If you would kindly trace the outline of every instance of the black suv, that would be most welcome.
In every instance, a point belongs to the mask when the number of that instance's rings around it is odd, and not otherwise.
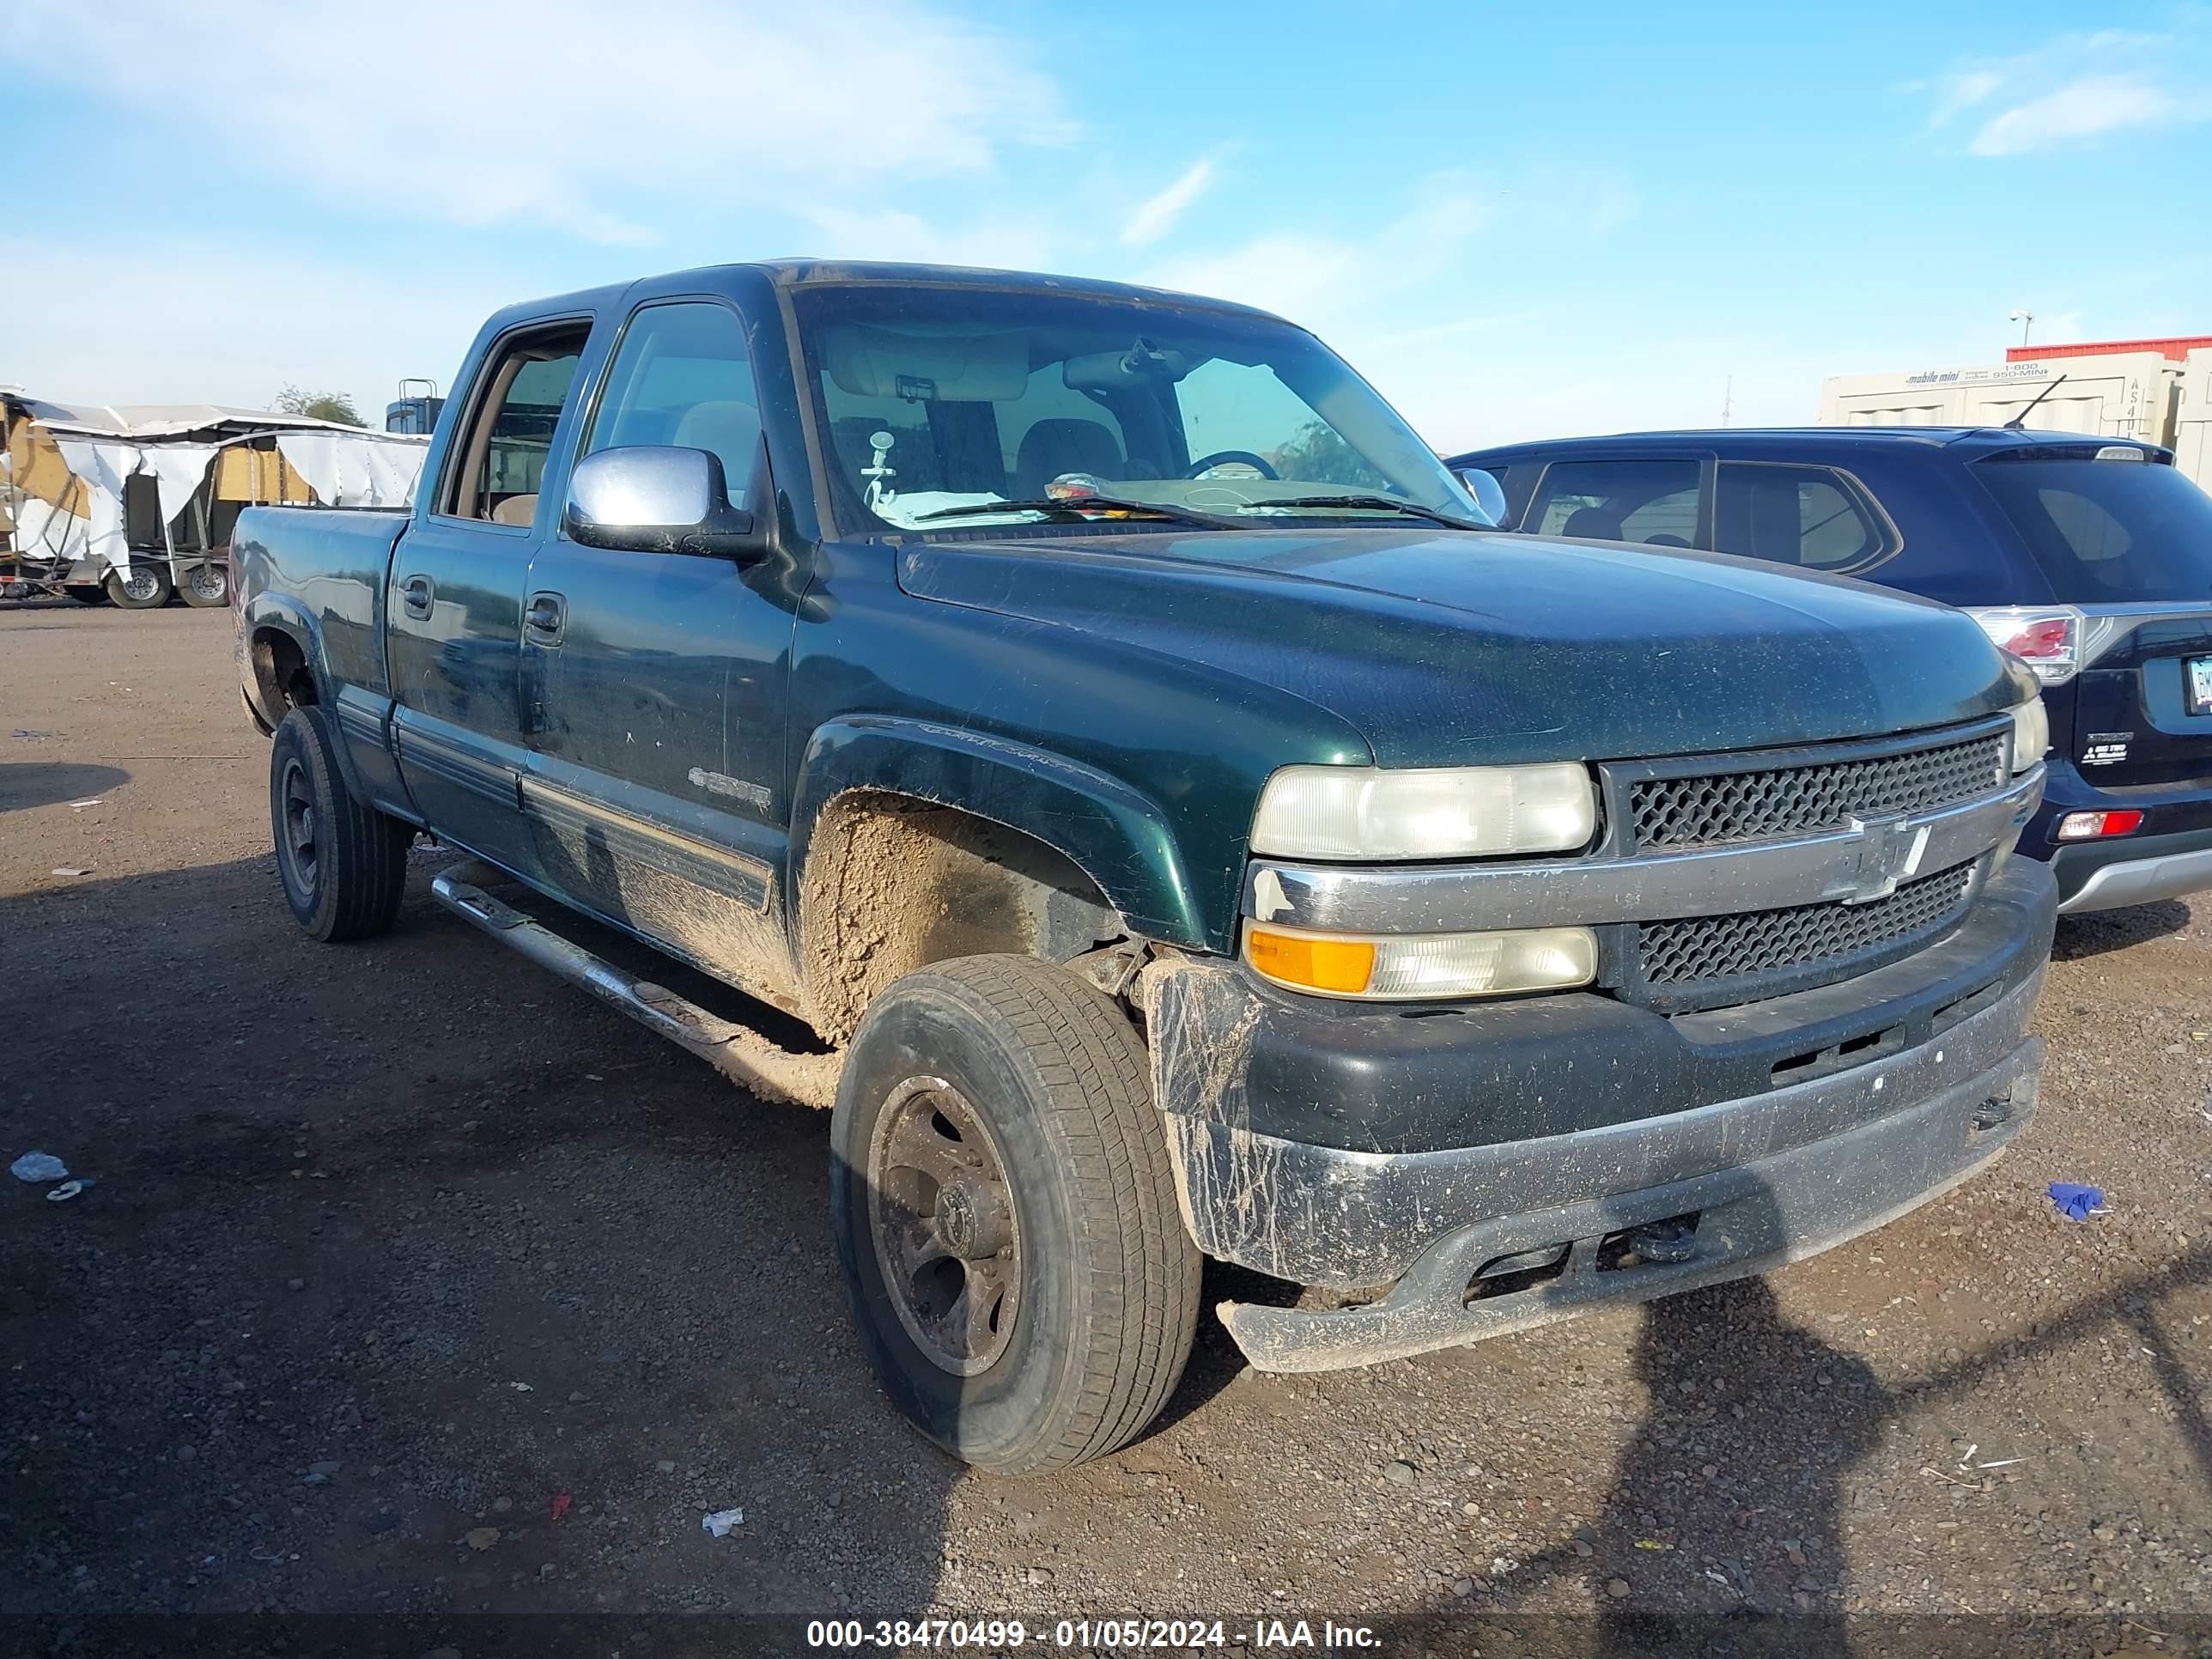
[[[2020,850],[2055,866],[2063,911],[2113,908],[2212,888],[2212,498],[2173,467],[2171,451],[2140,442],[2017,429],[1870,427],[1650,433],[1535,442],[1476,451],[1453,459],[1455,469],[1486,472],[1504,490],[1508,526],[1542,534],[1746,556],[1824,576],[1852,576],[1966,609],[1996,641],[2026,660],[2043,684],[2053,740],[2045,803],[2023,834]]]

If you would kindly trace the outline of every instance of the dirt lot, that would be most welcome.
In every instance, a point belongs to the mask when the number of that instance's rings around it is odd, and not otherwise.
[[[1696,1645],[1792,1632],[1777,1648],[1976,1652],[2008,1613],[2056,1621],[2005,1638],[2012,1651],[2187,1650],[2212,1635],[2212,927],[2172,903],[2064,927],[2039,1020],[2053,1056],[2038,1121],[1989,1176],[1870,1237],[1771,1278],[1372,1370],[1277,1381],[1247,1372],[1212,1321],[1164,1425],[1121,1455],[1049,1481],[976,1478],[913,1437],[876,1393],[848,1326],[824,1222],[824,1124],[806,1111],[767,1107],[415,897],[390,938],[347,948],[307,943],[283,907],[269,852],[264,745],[239,710],[227,613],[0,606],[0,951],[10,1017],[0,1079],[0,1152],[48,1151],[98,1184],[66,1205],[0,1181],[0,1608],[59,1628],[92,1614],[264,1610],[417,1614],[413,1648],[483,1651],[463,1616],[484,1612],[859,1616],[1127,1613],[1364,1622],[1398,1651],[1654,1651],[1672,1620],[1714,1624]],[[2057,1178],[2101,1186],[2109,1212],[2069,1224],[2043,1193]],[[744,1524],[717,1540],[699,1517],[737,1506]]]

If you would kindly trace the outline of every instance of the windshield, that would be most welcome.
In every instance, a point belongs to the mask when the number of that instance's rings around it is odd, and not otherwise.
[[[1068,511],[1010,511],[1005,502],[1123,501],[1234,520],[1290,514],[1336,521],[1391,517],[1400,509],[1486,522],[1461,483],[1364,382],[1310,334],[1279,322],[1158,300],[1119,300],[1012,289],[870,284],[801,289],[793,299],[841,524],[864,532],[1065,521]],[[1382,496],[1375,505],[1287,505],[1304,497]],[[1129,517],[1127,528],[1177,521]]]
[[[2085,455],[2062,459],[2031,451],[2024,460],[1992,458],[1972,469],[2025,541],[2051,585],[2053,599],[2071,605],[2212,599],[2212,497],[2172,465],[2135,461],[2094,460]]]

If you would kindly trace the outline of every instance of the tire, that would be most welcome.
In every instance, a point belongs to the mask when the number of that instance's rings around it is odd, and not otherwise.
[[[1061,968],[1024,957],[987,955],[936,965],[900,979],[871,1003],[849,1048],[832,1117],[831,1212],[840,1261],[861,1339],[886,1393],[926,1435],[960,1458],[993,1473],[1016,1474],[1062,1468],[1114,1451],[1139,1436],[1168,1401],[1191,1351],[1202,1260],[1184,1229],[1141,1043],[1118,1006]],[[940,1160],[942,1180],[917,1173]]]
[[[112,568],[104,580],[103,587],[108,598],[120,608],[135,611],[158,609],[168,603],[174,592],[174,585],[167,569],[141,562],[124,569]]]
[[[211,560],[194,566],[177,589],[185,605],[202,608],[214,608],[228,605],[229,594],[227,565]]]
[[[62,589],[70,599],[85,605],[104,605],[110,603],[110,598],[104,586],[71,585]]]
[[[325,943],[380,935],[392,927],[403,896],[412,827],[353,799],[340,769],[329,720],[317,707],[295,707],[283,718],[272,741],[270,781],[272,831],[280,880],[295,918],[311,936]]]

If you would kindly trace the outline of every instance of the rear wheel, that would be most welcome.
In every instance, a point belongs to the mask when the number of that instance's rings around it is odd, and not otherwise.
[[[328,719],[314,706],[302,706],[287,713],[272,741],[270,779],[272,830],[279,874],[288,902],[301,926],[318,940],[334,942],[379,934],[391,927],[403,894],[412,827],[351,798],[339,767]]]
[[[204,562],[191,568],[179,589],[179,595],[187,605],[205,608],[222,606],[228,603],[228,591],[227,566],[213,562]]]
[[[150,610],[166,605],[175,589],[167,571],[151,563],[137,562],[126,567],[109,570],[103,585],[107,596],[119,607],[129,610]]]
[[[1116,1004],[1063,969],[1026,957],[989,956],[940,964],[901,979],[871,1004],[848,1051],[832,1122],[831,1220],[862,1341],[888,1394],[927,1435],[971,1464],[1009,1474],[1063,1468],[1114,1450],[1138,1437],[1168,1400],[1191,1348],[1201,1259],[1182,1226],[1141,1043]]]

